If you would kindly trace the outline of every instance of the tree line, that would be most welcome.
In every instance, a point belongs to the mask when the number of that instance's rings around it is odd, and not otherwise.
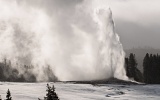
[[[160,84],[160,55],[156,54],[158,55],[149,54],[147,53],[144,58],[143,61],[143,72],[141,73],[138,68],[137,69],[138,64],[136,60],[136,55],[132,53],[131,52],[128,58],[126,57],[125,59],[125,63],[126,73],[128,77],[135,80],[135,81],[142,82],[149,84]]]
[[[37,81],[37,77],[33,70],[36,67],[32,65],[22,65],[21,63],[21,65],[17,63],[16,65],[12,65],[11,61],[6,59],[6,57],[4,60],[0,62],[0,81],[16,82],[35,82]],[[52,71],[50,66],[49,65],[45,67],[42,67],[44,68],[40,71],[44,71],[43,72],[47,79],[45,79],[51,82],[57,81],[59,79],[54,75],[53,71]]]
[[[147,53],[143,61],[143,66],[144,72],[143,73],[144,77],[144,81],[145,83],[154,84],[160,84],[160,55],[156,54],[158,55],[149,54]]]
[[[18,66],[19,66],[17,63],[16,67],[13,67],[10,60],[5,59],[1,62],[0,63],[0,81],[16,82],[34,82],[36,81],[36,77],[32,72],[33,66],[22,65],[24,66],[20,68],[23,70],[23,74],[18,70]]]
[[[125,62],[126,74],[129,78],[139,82],[142,82],[150,84],[160,84],[160,55],[146,54],[143,60],[143,72],[142,72],[137,68],[138,64],[136,59],[136,55],[132,53],[130,53],[129,57],[127,57],[125,58]],[[2,62],[0,62],[0,81],[4,81],[19,82],[36,82],[36,76],[32,71],[34,67],[33,65],[29,66],[25,65],[21,67],[23,69],[23,73],[20,73],[19,70],[12,66],[11,61],[4,59],[4,61]],[[48,76],[48,81],[55,81],[59,80],[57,78],[52,71],[50,67],[51,66],[45,67],[43,70],[46,76]]]

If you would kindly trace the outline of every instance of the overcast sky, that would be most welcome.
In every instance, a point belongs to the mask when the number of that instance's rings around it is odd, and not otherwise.
[[[94,0],[102,6],[106,6],[107,5],[111,8],[115,22],[116,26],[116,32],[119,34],[121,42],[122,42],[124,49],[127,49],[135,47],[147,47],[160,48],[160,19],[159,21],[160,15],[160,0]],[[76,5],[86,0],[45,0],[47,1],[41,0],[26,0],[32,2],[33,2],[36,4],[40,2],[44,2],[41,4],[46,5],[46,6],[52,8],[49,10],[54,11],[56,11],[58,5],[58,8],[62,8],[59,10],[64,10],[64,12],[72,14],[71,12],[73,12],[75,5]],[[70,17],[68,16],[63,17],[67,19],[66,17]],[[89,0],[91,1],[93,0]]]
[[[160,48],[160,19],[159,21],[160,15],[160,8],[159,3],[160,5],[160,0],[106,0],[107,4],[109,5],[112,10],[116,26],[116,30],[120,37],[122,43],[125,49],[127,49],[135,47],[147,47]]]

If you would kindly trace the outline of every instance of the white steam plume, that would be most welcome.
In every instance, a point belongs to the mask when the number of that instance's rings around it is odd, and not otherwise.
[[[119,37],[114,31],[114,24],[112,18],[111,10],[105,7],[99,9],[95,2],[90,0],[83,1],[81,0],[34,0],[36,1],[28,0],[0,0],[0,48],[1,60],[5,57],[15,63],[25,64],[30,65],[34,65],[35,67],[33,71],[37,77],[37,81],[45,81],[48,79],[44,75],[43,68],[49,65],[52,67],[52,70],[59,80],[63,81],[72,80],[89,80],[104,79],[109,78],[114,76],[115,77],[123,79],[127,79],[125,74],[124,63],[124,53],[122,45],[119,41]],[[65,5],[66,1],[71,2]]]

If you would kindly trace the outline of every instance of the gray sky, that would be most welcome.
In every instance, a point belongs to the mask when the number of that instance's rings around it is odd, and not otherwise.
[[[159,7],[160,1],[158,0],[107,0],[107,4],[111,7],[116,26],[116,30],[119,35],[124,48],[127,49],[135,47],[147,47],[160,48],[160,25],[160,20],[159,22],[160,14],[160,5]]]
[[[116,32],[119,34],[121,42],[122,42],[124,49],[127,49],[135,47],[147,47],[160,48],[160,43],[159,45],[160,39],[160,20],[159,22],[160,14],[160,0],[93,0],[96,1],[98,5],[104,6],[108,5],[111,9],[113,14],[113,17],[115,21],[116,27]],[[40,3],[41,3],[41,6],[39,7],[44,6],[50,9],[49,13],[50,13],[54,11],[65,12],[66,14],[62,19],[66,18],[66,22],[70,22],[68,20],[70,16],[74,11],[76,5],[86,0],[45,0],[47,1],[39,0],[28,0],[27,2],[29,1],[35,4]],[[57,17],[60,18],[61,16]],[[61,19],[60,22],[61,24]]]

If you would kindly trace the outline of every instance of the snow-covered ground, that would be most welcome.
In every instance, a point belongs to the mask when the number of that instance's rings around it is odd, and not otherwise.
[[[106,84],[98,86],[94,86],[87,84],[81,84],[63,83],[54,83],[54,84],[56,88],[56,93],[57,91],[59,98],[60,96],[60,100],[115,100],[113,99],[120,100],[154,100],[160,100],[160,85],[118,85]],[[7,89],[9,88],[10,89],[13,100],[38,100],[38,98],[42,98],[45,96],[46,92],[46,84],[48,83],[14,83],[4,82],[0,82],[0,94],[3,100],[5,99]],[[51,86],[53,83],[50,83]]]

